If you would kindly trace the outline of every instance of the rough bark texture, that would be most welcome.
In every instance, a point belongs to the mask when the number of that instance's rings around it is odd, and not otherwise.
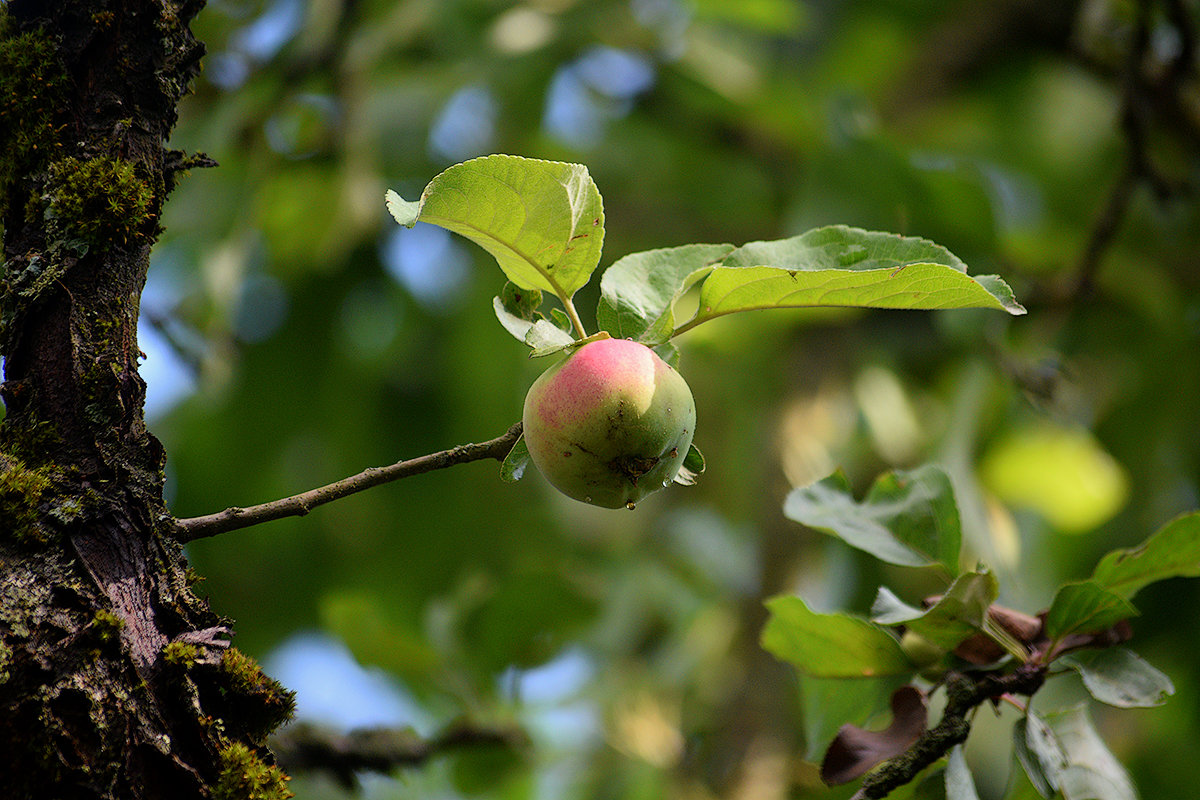
[[[204,51],[187,26],[204,3],[163,0],[14,0],[0,11],[0,217],[4,229],[0,334],[5,376],[0,392],[7,412],[0,427],[0,785],[11,798],[285,798],[285,781],[262,742],[290,714],[291,698],[249,659],[229,647],[223,622],[189,588],[188,570],[162,497],[164,450],[143,425],[144,385],[137,371],[137,309],[164,202],[180,170],[199,163],[165,147],[180,101]]]

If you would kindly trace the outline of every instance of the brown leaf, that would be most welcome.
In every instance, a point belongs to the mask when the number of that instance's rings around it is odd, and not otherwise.
[[[1043,621],[1039,618],[998,605],[993,604],[987,609],[990,620],[1024,645],[1029,646],[1041,637]],[[961,642],[954,650],[955,655],[972,664],[981,665],[993,663],[1005,655],[1004,649],[986,634],[978,633]]]
[[[1052,660],[1071,651],[1082,649],[1102,649],[1115,646],[1129,640],[1132,636],[1132,628],[1128,620],[1123,620],[1108,628],[1101,631],[1083,634],[1070,634],[1064,637],[1050,654],[1047,660]]]
[[[869,731],[850,724],[843,725],[827,750],[821,766],[821,778],[828,785],[839,785],[851,781],[864,774],[875,765],[908,749],[926,729],[927,699],[924,693],[910,684],[896,689],[891,698],[893,721],[884,731]]]

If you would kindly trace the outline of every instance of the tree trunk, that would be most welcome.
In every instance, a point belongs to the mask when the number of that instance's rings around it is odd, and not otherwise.
[[[227,643],[228,627],[189,589],[189,572],[162,497],[164,450],[143,424],[144,384],[137,372],[139,299],[164,202],[181,170],[206,162],[165,148],[181,100],[204,52],[187,27],[204,0],[13,0],[0,10],[0,216],[4,231],[0,339],[6,379],[0,387],[6,413],[0,428],[0,787],[13,798],[268,798],[289,796],[263,742],[291,712],[291,696]]]

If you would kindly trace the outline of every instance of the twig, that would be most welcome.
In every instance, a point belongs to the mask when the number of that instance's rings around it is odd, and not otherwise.
[[[1167,12],[1180,37],[1180,53],[1167,65],[1164,75],[1147,74],[1146,59],[1150,52],[1151,6],[1154,0],[1138,0],[1135,28],[1123,69],[1120,125],[1126,141],[1125,164],[1103,208],[1094,223],[1077,268],[1071,294],[1075,303],[1087,300],[1094,291],[1096,277],[1103,257],[1118,232],[1138,185],[1146,184],[1160,201],[1164,201],[1184,188],[1160,173],[1150,155],[1150,128],[1155,111],[1163,115],[1162,97],[1172,98],[1166,107],[1181,106],[1182,81],[1194,62],[1195,32],[1187,11],[1178,0],[1167,0]]]
[[[373,467],[339,481],[292,496],[246,508],[232,507],[211,515],[175,520],[179,541],[188,542],[290,516],[302,516],[319,506],[392,481],[477,460],[491,459],[503,461],[521,435],[522,427],[518,421],[504,434],[486,442],[464,444],[451,449],[425,455],[383,467]]]
[[[341,734],[308,724],[295,724],[284,729],[271,738],[270,745],[281,765],[287,772],[328,771],[347,788],[353,788],[355,773],[365,771],[389,773],[400,767],[418,766],[438,755],[457,750],[482,747],[503,747],[515,750],[523,749],[528,743],[527,735],[518,728],[490,727],[477,727],[464,724],[455,725],[430,740],[422,738],[409,729],[372,728],[355,730]]]
[[[1090,298],[1095,289],[1095,280],[1105,253],[1111,244],[1119,229],[1141,176],[1132,162],[1123,167],[1122,173],[1113,187],[1103,208],[1093,224],[1082,255],[1076,269],[1076,275],[1070,296],[1076,305]]]
[[[967,739],[971,726],[968,716],[974,708],[991,699],[1009,694],[1032,695],[1040,688],[1046,677],[1045,667],[1025,663],[1009,674],[984,673],[976,675],[953,673],[946,677],[947,704],[941,720],[937,726],[928,730],[905,752],[888,760],[867,776],[851,800],[879,800],[898,787],[910,782],[922,771]]]

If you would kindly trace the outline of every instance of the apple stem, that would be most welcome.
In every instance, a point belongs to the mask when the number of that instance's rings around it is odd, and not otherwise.
[[[577,338],[581,340],[587,338],[588,335],[584,325],[570,297],[564,296],[561,292],[558,296],[563,305],[565,311],[577,333]]]

